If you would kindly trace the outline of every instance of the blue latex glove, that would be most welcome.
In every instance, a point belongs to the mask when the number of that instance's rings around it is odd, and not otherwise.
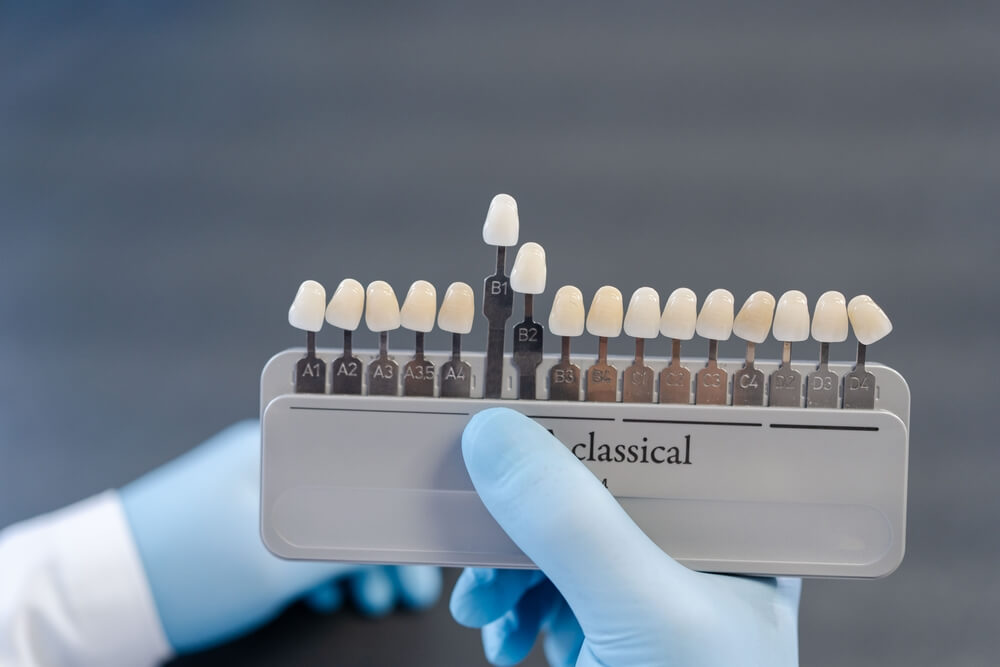
[[[544,651],[551,665],[667,665],[713,667],[797,665],[797,613],[801,582],[797,579],[754,578],[697,573],[680,565],[650,541],[591,472],[544,428],[518,413],[502,408],[480,412],[469,422],[463,437],[463,456],[473,483],[492,516],[542,571],[470,569],[463,572],[451,597],[451,611],[460,624],[481,628],[486,657],[496,665],[513,664],[526,657],[539,633],[545,630]]]
[[[410,608],[428,607],[438,598],[441,586],[440,570],[427,567],[391,567],[291,561],[282,560],[266,550],[259,533],[260,429],[257,421],[247,421],[232,426],[186,454],[131,483],[121,491],[122,501],[166,635],[173,648],[181,653],[204,648],[249,631],[277,615],[284,607],[304,595],[315,608],[331,611],[339,606],[345,586],[362,612],[373,615],[387,613],[399,601]]]

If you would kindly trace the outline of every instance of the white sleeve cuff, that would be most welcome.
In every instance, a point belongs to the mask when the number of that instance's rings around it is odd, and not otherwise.
[[[0,665],[32,665],[127,666],[155,665],[172,655],[163,630],[141,561],[116,491],[108,491],[61,510],[0,530]]]

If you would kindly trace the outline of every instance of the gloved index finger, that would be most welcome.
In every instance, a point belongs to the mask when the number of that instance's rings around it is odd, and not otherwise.
[[[653,591],[671,590],[654,584],[651,578],[673,587],[694,585],[694,574],[663,553],[630,518],[597,478],[566,448],[538,423],[512,410],[497,407],[474,415],[463,435],[463,456],[473,484],[490,513],[518,546],[540,567],[560,590],[586,631],[589,618],[600,611],[600,619],[591,619],[605,625],[610,617],[629,618],[639,604],[663,609],[663,599],[652,600]]]

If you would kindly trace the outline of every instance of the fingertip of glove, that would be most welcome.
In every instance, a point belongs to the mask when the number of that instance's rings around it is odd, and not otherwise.
[[[402,602],[411,609],[424,609],[433,605],[440,596],[442,585],[442,576],[439,568],[430,566],[403,566],[398,568],[397,576],[400,586],[400,594]]]

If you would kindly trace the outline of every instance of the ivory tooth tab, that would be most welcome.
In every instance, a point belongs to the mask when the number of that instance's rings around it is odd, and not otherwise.
[[[325,289],[321,284],[313,280],[306,280],[300,285],[289,309],[288,316],[289,324],[295,328],[309,332],[318,332],[322,327],[326,302]]]
[[[567,285],[559,288],[555,294],[548,321],[549,329],[553,335],[575,337],[583,334],[585,326],[585,310],[582,292],[575,286]]]
[[[366,303],[365,317],[366,325],[372,332],[385,332],[400,328],[400,312],[397,298],[392,288],[387,282],[379,280],[369,284],[366,293]]]
[[[848,333],[848,316],[845,296],[837,291],[827,291],[820,296],[816,303],[812,320],[812,338],[822,343],[834,343],[846,340]]]
[[[623,316],[623,298],[621,292],[613,286],[603,286],[597,290],[591,304],[586,320],[586,331],[592,335],[607,338],[617,337],[621,333]]]
[[[519,220],[517,204],[513,197],[507,194],[498,194],[492,200],[487,213],[483,228],[483,240],[487,245],[509,247],[517,245],[519,233]]]
[[[764,342],[770,332],[775,306],[775,297],[766,291],[757,291],[749,296],[736,316],[733,325],[733,333],[740,339],[757,344]]]
[[[633,294],[630,300],[626,315],[624,319],[624,330],[626,335],[636,338],[650,339],[658,337],[660,330],[660,302],[659,295],[656,290],[650,287],[640,287]]]
[[[776,340],[783,342],[798,342],[808,339],[810,331],[810,320],[807,296],[799,290],[791,290],[784,293],[778,301],[773,322],[773,334]]]
[[[710,340],[723,341],[728,339],[731,335],[734,321],[734,296],[726,289],[715,289],[706,298],[697,319],[696,331],[699,336]]]
[[[463,282],[454,282],[446,290],[438,315],[438,327],[444,331],[464,335],[471,332],[475,314],[474,293],[471,287]]]
[[[888,317],[873,299],[867,295],[860,295],[851,299],[848,308],[849,318],[858,342],[864,345],[870,345],[885,337],[892,331],[892,324]]]
[[[697,297],[691,289],[681,287],[674,290],[669,297],[665,305],[660,322],[660,331],[666,337],[678,340],[687,340],[692,339],[696,331],[697,313]]]
[[[329,324],[338,328],[348,331],[357,330],[364,312],[365,289],[363,285],[356,280],[349,278],[341,281],[334,293],[326,310],[326,319]]]
[[[400,323],[402,327],[412,331],[425,333],[433,330],[437,310],[436,291],[433,285],[427,281],[419,280],[411,285],[400,311]]]
[[[515,292],[535,295],[544,292],[547,272],[545,252],[542,246],[533,242],[528,242],[521,246],[517,253],[510,275],[510,286]]]

